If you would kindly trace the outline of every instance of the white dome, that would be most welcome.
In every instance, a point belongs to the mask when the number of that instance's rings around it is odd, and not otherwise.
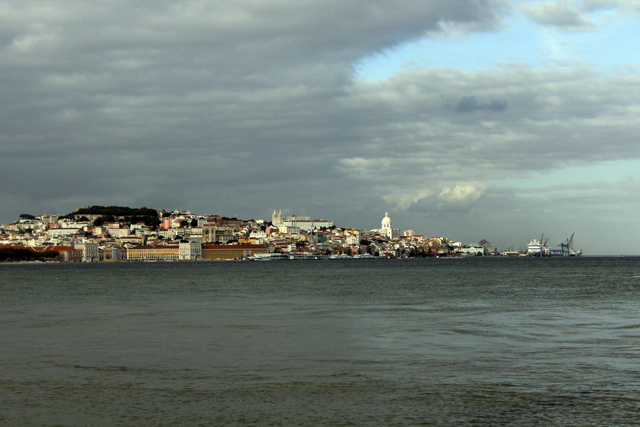
[[[385,213],[385,217],[382,220],[381,225],[382,223],[382,228],[390,228],[392,223],[388,213]]]

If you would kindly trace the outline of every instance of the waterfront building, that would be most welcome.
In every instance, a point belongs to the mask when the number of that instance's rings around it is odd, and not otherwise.
[[[179,260],[202,260],[202,240],[196,237],[192,237],[187,241],[180,241],[179,246]]]
[[[84,242],[76,245],[76,248],[82,250],[82,255],[81,262],[96,262],[100,261],[99,249],[98,248],[98,243],[90,242]]]
[[[115,246],[109,246],[105,247],[102,253],[103,257],[103,260],[110,260],[108,261],[118,260],[122,259],[123,251],[121,247]]]
[[[202,260],[223,260],[246,259],[247,257],[259,254],[268,254],[268,247],[264,245],[222,245],[206,244],[202,246]]]
[[[137,261],[154,260],[158,260],[171,261],[179,259],[179,245],[166,245],[162,246],[138,245],[127,249],[127,260]]]
[[[462,246],[459,250],[459,252],[464,255],[471,256],[488,256],[489,254],[487,247],[481,246],[474,243],[470,244],[472,245],[468,245]]]
[[[81,262],[83,257],[83,253],[82,249],[77,248],[68,246],[58,245],[50,245],[46,246],[36,247],[32,249],[39,252],[48,251],[58,251],[58,256],[54,259],[58,261],[69,262]]]

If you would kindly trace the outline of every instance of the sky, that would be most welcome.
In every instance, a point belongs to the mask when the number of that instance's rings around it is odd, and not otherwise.
[[[544,234],[553,249],[575,232],[574,245],[589,255],[640,254],[640,59],[636,46],[640,36],[640,0],[516,0],[304,0],[173,1],[165,0],[40,1],[6,0],[0,2],[0,207],[0,224],[15,221],[20,214],[66,214],[81,206],[106,205],[176,209],[250,219],[270,219],[273,211],[333,220],[336,226],[375,229],[388,211],[395,228],[470,243],[486,239],[499,249],[520,248]]]

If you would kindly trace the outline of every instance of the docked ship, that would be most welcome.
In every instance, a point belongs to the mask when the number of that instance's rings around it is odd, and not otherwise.
[[[547,245],[549,239],[544,240],[544,236],[543,234],[540,240],[534,239],[530,242],[527,248],[526,256],[546,257],[555,256],[560,256],[577,257],[582,255],[582,250],[573,248],[573,233],[572,236],[559,245],[562,249],[556,250],[550,249]]]
[[[357,254],[352,257],[355,259],[378,259],[378,257],[372,255],[367,253],[363,254]]]
[[[531,241],[527,247],[527,256],[542,257],[547,257],[551,256],[551,251],[547,244],[549,239],[544,240],[544,233],[540,240],[534,239]]]
[[[328,258],[331,260],[351,260],[354,258],[350,256],[345,254],[335,254],[337,255],[332,255]]]
[[[257,255],[247,257],[248,260],[259,261],[263,261],[286,260],[291,260],[290,255],[286,254],[278,253],[270,253],[266,254],[255,254]]]
[[[527,255],[530,256],[542,256],[542,247],[543,247],[542,243],[538,240],[534,238],[528,245],[527,248]]]

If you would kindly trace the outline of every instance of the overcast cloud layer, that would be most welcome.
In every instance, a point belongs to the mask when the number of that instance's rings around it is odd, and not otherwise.
[[[463,34],[498,31],[505,18],[517,10],[542,27],[558,31],[598,31],[587,13],[605,9],[637,20],[638,2],[593,1],[577,2],[513,2],[496,0],[364,1],[109,1],[3,1],[0,5],[0,179],[0,222],[14,221],[20,213],[66,213],[78,206],[100,204],[187,210],[247,218],[269,218],[274,208],[288,213],[335,220],[336,225],[375,229],[387,210],[398,228],[470,242],[486,239],[499,246],[522,245],[544,232],[559,243],[575,231],[577,245],[589,253],[638,253],[640,186],[637,174],[617,182],[598,175],[584,182],[536,187],[506,184],[573,167],[640,159],[640,77],[635,69],[609,74],[587,64],[557,64],[543,68],[505,62],[491,69],[468,71],[436,67],[412,67],[375,82],[356,79],[355,64],[367,57],[421,37],[437,37],[452,29]]]

